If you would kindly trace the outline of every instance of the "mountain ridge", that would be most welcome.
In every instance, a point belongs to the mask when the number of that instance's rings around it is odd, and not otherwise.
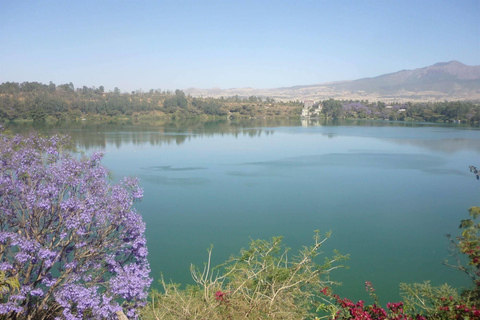
[[[247,97],[252,95],[272,98],[280,100],[323,100],[331,98],[349,100],[396,101],[432,101],[455,100],[475,100],[480,99],[480,66],[469,66],[455,60],[447,62],[440,62],[430,66],[409,70],[402,70],[373,77],[316,84],[266,89],[244,88],[238,88],[222,89],[218,88],[208,89],[188,88],[185,93],[195,96],[211,97],[232,96]]]

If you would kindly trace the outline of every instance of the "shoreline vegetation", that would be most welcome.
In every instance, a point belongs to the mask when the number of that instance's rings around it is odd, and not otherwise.
[[[217,98],[203,97],[193,97],[180,90],[170,91],[152,89],[148,91],[139,90],[128,93],[122,92],[117,88],[110,92],[105,92],[104,86],[75,88],[72,83],[59,85],[50,82],[49,85],[36,82],[7,82],[0,84],[0,122],[46,122],[69,121],[93,121],[106,122],[119,121],[148,122],[152,121],[193,119],[204,120],[269,119],[332,119],[405,121],[447,123],[478,124],[480,120],[480,101],[462,101],[387,103],[379,101],[329,100],[317,101],[309,100],[277,101],[268,97],[251,96],[247,97],[234,96]]]

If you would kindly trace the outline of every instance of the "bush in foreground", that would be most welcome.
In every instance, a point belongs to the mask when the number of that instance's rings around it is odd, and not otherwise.
[[[33,133],[27,136],[10,136],[0,133],[0,271],[6,285],[0,296],[0,318],[11,319],[52,319],[56,317],[67,319],[116,319],[115,312],[124,310],[130,317],[136,317],[136,308],[144,303],[150,283],[144,224],[141,217],[132,207],[133,202],[141,198],[142,192],[135,179],[125,179],[118,185],[109,184],[107,170],[99,164],[103,153],[95,153],[79,160],[64,149],[69,140],[56,136],[47,139]]]
[[[252,241],[248,249],[242,250],[238,256],[233,257],[225,263],[214,268],[210,266],[211,248],[209,252],[208,261],[202,271],[192,265],[191,272],[196,285],[187,286],[186,290],[181,290],[178,285],[165,283],[162,278],[164,293],[153,292],[151,296],[152,300],[142,311],[142,319],[207,319],[211,320],[238,319],[302,319],[315,317],[315,310],[322,298],[321,289],[327,285],[335,284],[329,277],[332,270],[342,267],[338,262],[348,258],[336,252],[332,258],[326,258],[321,265],[316,262],[321,247],[329,235],[323,238],[316,232],[314,238],[314,244],[291,256],[289,250],[283,246],[281,237],[274,237],[270,241],[262,240]]]
[[[258,240],[251,242],[249,250],[242,250],[238,256],[232,258],[224,264],[214,268],[210,267],[211,248],[208,261],[203,272],[192,266],[191,273],[196,284],[181,290],[179,285],[162,282],[164,289],[163,293],[155,292],[151,293],[151,301],[142,311],[142,318],[146,320],[203,319],[305,319],[364,320],[437,320],[463,319],[467,320],[480,319],[480,223],[475,222],[480,215],[480,207],[469,208],[470,218],[461,221],[460,227],[462,231],[460,236],[451,240],[455,264],[444,263],[468,275],[472,281],[472,287],[459,291],[446,284],[439,286],[432,286],[429,282],[410,284],[399,284],[403,301],[389,303],[384,307],[379,303],[373,285],[367,281],[366,290],[372,298],[373,304],[367,304],[363,301],[354,302],[336,295],[332,289],[333,282],[330,278],[330,272],[339,267],[334,263],[347,258],[337,253],[332,259],[326,259],[323,265],[318,265],[313,261],[326,238],[322,239],[315,233],[315,245],[306,247],[296,256],[292,258],[288,256],[288,250],[281,245],[281,238],[274,238],[270,241]],[[461,258],[459,254],[466,255],[467,261]]]

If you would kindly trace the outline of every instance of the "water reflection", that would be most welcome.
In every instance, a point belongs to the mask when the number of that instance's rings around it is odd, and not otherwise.
[[[480,141],[478,137],[479,127],[454,126],[460,134],[458,138],[452,138],[452,125],[448,125],[425,123],[382,121],[354,120],[296,119],[249,119],[234,121],[229,120],[207,121],[194,120],[172,121],[160,121],[144,123],[135,123],[128,121],[109,123],[72,122],[51,124],[13,123],[8,124],[7,128],[14,132],[25,132],[31,129],[48,134],[55,132],[71,136],[78,148],[86,150],[95,149],[103,149],[110,147],[121,148],[123,144],[131,144],[137,146],[145,146],[180,145],[197,138],[220,136],[243,136],[255,138],[272,135],[281,127],[291,133],[305,133],[305,129],[312,133],[317,133],[332,139],[340,136],[358,136],[379,138],[401,145],[410,145],[436,152],[453,153],[463,150],[472,150],[480,153]],[[420,128],[428,130],[427,135],[421,136],[415,131],[409,135],[407,131],[402,131],[403,136],[399,137],[397,131],[383,131],[381,137],[376,129],[381,127]],[[340,130],[339,127],[347,127],[347,130]]]
[[[389,139],[389,141],[401,145],[409,145],[424,149],[430,150],[436,152],[440,152],[448,154],[458,152],[464,150],[468,150],[478,152],[480,153],[480,139],[450,139],[434,140],[412,139]]]
[[[187,120],[181,121],[163,121],[144,123],[133,123],[128,121],[117,123],[98,123],[76,122],[49,124],[13,123],[8,125],[8,129],[16,133],[31,130],[48,133],[57,132],[70,135],[78,147],[85,150],[94,149],[103,149],[110,145],[119,148],[124,144],[132,144],[137,146],[148,145],[154,146],[175,144],[180,145],[194,138],[230,135],[237,137],[241,135],[254,138],[273,134],[275,130],[262,128],[264,127],[287,126],[298,125],[298,121],[286,120],[271,120],[267,123],[265,119],[259,120],[231,121],[226,120],[212,121]]]

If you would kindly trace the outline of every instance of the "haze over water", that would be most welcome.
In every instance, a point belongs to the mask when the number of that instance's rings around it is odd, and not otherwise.
[[[303,245],[311,245],[314,229],[334,234],[324,247],[325,256],[331,256],[333,248],[350,254],[349,269],[333,273],[331,277],[344,283],[338,292],[354,299],[365,299],[364,282],[371,281],[382,301],[398,299],[398,283],[431,280],[433,284],[450,283],[455,286],[468,285],[468,279],[459,272],[442,265],[442,261],[448,257],[446,233],[457,234],[459,221],[467,217],[467,207],[478,205],[480,184],[468,170],[468,165],[479,165],[480,137],[478,128],[443,126],[428,124],[399,124],[384,122],[303,123],[295,121],[229,123],[225,122],[191,122],[154,125],[99,125],[81,124],[36,129],[70,134],[79,148],[89,152],[103,148],[107,151],[103,163],[119,178],[126,175],[139,177],[145,192],[143,201],[136,206],[146,221],[149,256],[156,287],[161,271],[167,280],[183,283],[192,283],[189,272],[190,262],[202,266],[207,256],[206,249],[213,243],[213,263],[220,263],[249,243],[250,239],[262,239],[283,235],[285,244],[293,249],[292,254]],[[15,131],[24,131],[24,126],[10,127]]]

